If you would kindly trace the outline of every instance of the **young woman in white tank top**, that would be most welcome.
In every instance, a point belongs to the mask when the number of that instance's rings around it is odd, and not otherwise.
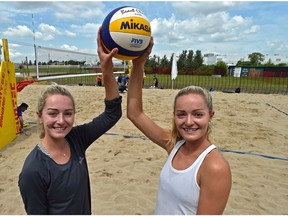
[[[166,150],[169,156],[161,172],[160,176],[155,214],[164,214],[168,215],[175,214],[223,214],[231,189],[231,172],[229,164],[209,139],[209,134],[211,131],[211,123],[214,113],[211,94],[207,90],[197,86],[189,86],[180,90],[174,99],[173,120],[172,129],[166,129],[161,127],[145,114],[143,110],[142,99],[142,85],[145,62],[151,52],[154,43],[152,38],[149,46],[143,55],[133,60],[133,66],[128,88],[127,109],[127,116],[139,130],[143,132],[148,138],[161,147]]]

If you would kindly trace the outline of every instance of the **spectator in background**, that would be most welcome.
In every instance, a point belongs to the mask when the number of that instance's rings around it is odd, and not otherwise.
[[[27,105],[29,104],[23,103],[21,105],[17,107],[17,110],[19,122],[20,128],[20,132],[22,132],[24,124],[23,113],[24,112],[28,109],[29,106]]]
[[[154,88],[158,88],[158,79],[155,74],[153,78]]]
[[[126,76],[122,76],[121,81],[121,85],[122,85],[126,86],[127,78]]]
[[[97,77],[97,84],[98,86],[102,86],[102,78],[99,74]]]
[[[117,84],[120,85],[122,81],[122,75],[120,74],[117,79]]]

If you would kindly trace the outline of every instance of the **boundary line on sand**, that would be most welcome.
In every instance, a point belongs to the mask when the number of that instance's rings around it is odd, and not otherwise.
[[[254,153],[250,152],[246,152],[234,150],[230,150],[222,148],[218,148],[219,150],[223,152],[227,152],[241,154],[247,154],[255,156],[258,156],[270,159],[274,159],[288,161],[288,158],[284,158],[280,157],[267,155]],[[105,134],[107,135],[122,136],[125,138],[133,138],[145,140],[150,140],[150,139],[145,137],[133,136],[124,134],[120,134],[107,132]]]

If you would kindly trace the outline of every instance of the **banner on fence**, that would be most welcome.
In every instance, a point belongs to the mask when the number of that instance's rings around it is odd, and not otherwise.
[[[241,67],[235,67],[234,70],[234,77],[240,77],[241,75]]]

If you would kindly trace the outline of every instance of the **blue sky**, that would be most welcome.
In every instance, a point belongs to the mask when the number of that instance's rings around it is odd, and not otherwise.
[[[150,22],[155,44],[152,53],[161,57],[165,54],[169,59],[172,53],[180,54],[184,50],[200,50],[203,54],[212,52],[222,55],[244,57],[253,52],[259,52],[265,55],[279,54],[288,58],[288,2],[282,1],[277,2],[271,1],[238,1],[234,2],[230,1],[156,1],[84,1],[32,1],[28,2],[20,1],[0,1],[0,36],[19,45],[9,44],[11,61],[18,62],[26,57],[35,59],[30,45],[33,45],[33,36],[32,13],[34,17],[34,28],[36,44],[43,46],[96,54],[96,41],[97,29],[102,23],[106,15],[112,10],[118,7],[128,5],[136,7],[143,11]]]

